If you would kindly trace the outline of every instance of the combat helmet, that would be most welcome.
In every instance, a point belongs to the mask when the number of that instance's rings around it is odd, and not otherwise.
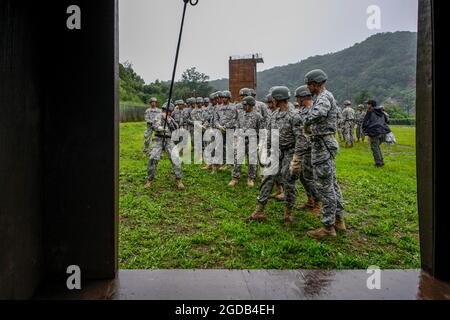
[[[328,80],[328,76],[327,75],[323,70],[319,69],[316,69],[309,72],[305,75],[305,84],[307,84],[311,82],[320,83],[325,82]]]
[[[232,97],[231,92],[227,90],[226,90],[222,92],[221,93],[220,97],[225,98],[231,99]]]
[[[196,103],[199,104],[203,104],[204,103],[204,99],[201,97],[197,97],[196,99]]]
[[[245,97],[242,101],[242,105],[245,106],[249,106],[247,105],[254,106],[256,105],[256,101],[253,97],[249,96]]]
[[[308,85],[303,85],[296,89],[295,96],[296,97],[305,97],[312,96],[312,95],[307,86]]]
[[[250,89],[246,88],[242,88],[241,90],[240,88],[239,94],[241,97],[245,97],[251,95],[250,93]]]
[[[273,98],[277,101],[289,100],[291,96],[290,89],[284,86],[278,86],[273,88],[272,93],[271,93]]]

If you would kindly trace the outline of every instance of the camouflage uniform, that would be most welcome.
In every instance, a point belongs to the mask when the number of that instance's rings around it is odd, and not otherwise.
[[[170,118],[169,116],[166,128],[169,131],[164,132],[165,117],[165,113],[161,113],[155,117],[152,123],[153,127],[155,131],[155,136],[153,140],[148,166],[148,181],[153,181],[156,174],[156,169],[161,157],[161,153],[164,151],[167,153],[172,164],[173,170],[176,180],[182,180],[182,175],[181,160],[172,158],[174,157],[173,151],[176,147],[173,141],[171,140],[172,132],[178,129],[178,125],[171,116]]]
[[[323,205],[322,210],[322,223],[328,227],[334,226],[336,222],[336,216],[344,219],[344,207],[342,194],[336,178],[336,165],[335,158],[339,150],[339,145],[335,138],[338,113],[338,107],[332,93],[325,89],[318,96],[311,110],[305,118],[305,124],[311,133],[312,153],[312,161],[315,183],[318,196]]]
[[[363,110],[358,110],[355,117],[356,119],[356,135],[359,142],[361,140],[363,143],[365,140],[365,136],[364,132],[362,128],[362,125],[364,121],[365,115],[366,117],[367,112]]]
[[[340,141],[344,141],[345,137],[344,136],[344,123],[342,115],[342,111],[340,107],[338,105],[337,108],[338,112],[337,119],[337,127],[336,127],[338,135]]]
[[[355,141],[354,136],[355,111],[349,106],[342,111],[343,135],[344,134],[346,145],[353,145]]]
[[[148,108],[145,112],[145,120],[147,124],[147,128],[144,134],[144,140],[145,138],[144,147],[144,152],[147,152],[149,148],[151,138],[154,130],[152,126],[153,119],[159,114],[161,114],[161,110],[155,107],[156,108]]]
[[[223,132],[223,130],[227,130],[230,129],[234,130],[236,125],[237,114],[238,112],[234,104],[229,103],[228,105],[218,105],[214,111],[213,120],[213,128],[221,130],[223,139],[223,164],[226,164],[226,132]]]
[[[300,177],[299,177],[308,198],[318,199],[314,178],[314,174],[311,157],[312,157],[311,151],[312,151],[311,145],[311,141],[308,133],[306,134],[304,129],[302,136],[303,136],[301,142],[297,148],[299,149],[299,153],[301,156],[301,165],[302,171]],[[311,109],[301,106],[298,112],[302,123],[305,123],[308,114]]]
[[[239,141],[238,137],[244,137],[245,141],[245,153],[248,157],[250,163],[250,152],[253,152],[257,159],[257,150],[249,150],[249,143],[250,137],[254,137],[256,146],[258,142],[258,138],[259,130],[264,128],[264,121],[262,115],[254,110],[251,112],[239,111],[236,123],[236,127],[235,136],[237,141]],[[235,161],[233,170],[232,177],[236,179],[240,179],[242,164],[241,160],[238,162],[237,150],[235,150]],[[249,164],[248,178],[255,180],[257,175],[257,164]],[[247,130],[254,130],[254,132],[250,132]],[[257,134],[255,136],[251,134],[251,133]]]
[[[286,196],[285,204],[288,209],[293,209],[295,205],[297,196],[296,181],[296,177],[291,175],[290,170],[290,166],[294,156],[294,154],[299,154],[301,149],[299,141],[303,139],[302,136],[303,128],[300,117],[297,112],[290,109],[283,111],[277,109],[272,115],[268,127],[269,138],[270,140],[272,130],[279,130],[279,171],[277,175],[269,176],[264,176],[260,190],[260,194],[257,200],[259,204],[265,206],[270,196],[275,183],[279,177]]]

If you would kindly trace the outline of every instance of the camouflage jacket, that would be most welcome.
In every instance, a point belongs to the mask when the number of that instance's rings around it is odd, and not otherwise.
[[[309,133],[305,131],[309,128],[302,126],[301,131],[301,137],[300,137],[296,148],[297,148],[298,153],[301,155],[307,154],[311,152],[311,142],[309,137]],[[310,111],[310,108],[302,107],[299,108],[297,112],[299,117],[302,124],[304,124],[306,120],[306,118]]]
[[[188,129],[193,126],[193,121],[192,123],[191,116],[192,108],[190,107],[186,107],[182,110],[182,114],[183,128]]]
[[[237,112],[236,106],[232,104],[228,104],[227,106],[223,105],[221,105],[217,106],[215,111],[214,114],[214,127],[217,128],[220,126],[224,127],[226,129],[234,129],[236,124]]]
[[[358,124],[362,124],[364,120],[367,113],[366,111],[357,111],[355,117],[356,121]]]
[[[157,115],[162,113],[161,109],[157,108],[148,108],[145,112],[145,122],[146,120],[147,124],[151,124],[153,121],[153,120]]]
[[[235,135],[244,136],[242,135],[253,136],[255,133],[257,137],[260,130],[265,128],[264,124],[264,120],[261,114],[253,110],[252,112],[239,111],[236,122],[236,131]]]
[[[208,128],[211,128],[213,125],[214,114],[215,112],[216,106],[215,106],[211,104],[208,107],[203,110],[203,114],[204,126]]]
[[[178,129],[179,127],[177,123],[175,121],[170,115],[167,120],[166,131],[164,131],[164,127],[166,122],[166,114],[162,112],[161,112],[153,119],[152,124],[153,129],[154,128],[155,132],[155,136],[159,137],[166,136],[167,138],[171,138],[172,134],[172,132]]]
[[[199,123],[203,124],[203,118],[204,110],[201,108],[197,108],[193,109],[190,115],[190,118],[192,122],[193,125],[194,123],[195,122],[201,122]]]
[[[177,123],[179,127],[181,127],[183,126],[183,122],[182,111],[180,108],[176,107],[174,111],[172,113],[172,117],[176,123]]]
[[[347,121],[354,121],[355,119],[355,114],[354,110],[350,107],[346,107],[342,112],[342,118],[344,122]]]
[[[307,116],[305,118],[305,124],[310,127],[310,130],[313,136],[318,136],[335,135],[336,133],[338,116],[339,112],[337,104],[335,99],[332,93],[325,89],[322,93],[319,94],[315,101],[315,102]]]
[[[281,111],[277,109],[272,115],[268,126],[269,134],[269,141],[274,129],[279,131],[279,146],[281,150],[294,149],[296,154],[300,155],[302,154],[302,150],[301,146],[305,143],[301,141],[304,140],[303,131],[303,124],[299,116],[298,112],[289,109],[285,111]]]

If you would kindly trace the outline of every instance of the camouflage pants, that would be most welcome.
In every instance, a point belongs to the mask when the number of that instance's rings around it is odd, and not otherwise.
[[[281,183],[282,187],[283,186],[286,198],[285,204],[288,209],[293,209],[296,203],[297,195],[296,182],[296,178],[290,174],[290,165],[292,161],[294,153],[294,149],[289,149],[285,150],[280,150],[279,171],[277,175],[267,176],[263,178],[261,187],[260,188],[260,194],[257,201],[261,204],[265,206],[270,196],[275,183],[278,179]]]
[[[373,137],[369,137],[369,141],[372,151],[373,155],[376,165],[382,165],[384,164],[384,160],[381,151],[380,146],[385,140],[385,136],[383,135],[378,135],[380,136]]]
[[[173,158],[174,156],[173,152],[175,145],[173,141],[169,138],[165,138],[165,146],[163,146],[163,138],[154,136],[152,147],[148,164],[148,180],[153,181],[155,177],[158,163],[161,157],[161,153],[164,151],[167,153],[172,164],[173,171],[176,179],[181,181],[182,177],[182,172],[181,161],[179,158],[177,162],[177,160]]]
[[[257,166],[259,165],[251,164],[250,165],[249,152],[249,144],[250,143],[246,142],[245,147],[245,157],[246,155],[249,163],[248,176],[248,178],[255,180],[257,176]],[[237,154],[237,150],[235,150],[235,160],[233,169],[232,173],[232,177],[236,179],[240,179],[241,174],[242,164],[238,164]]]
[[[358,123],[356,127],[356,135],[359,142],[360,139],[363,143],[365,140],[365,136],[364,132],[362,128],[362,123]]]
[[[148,151],[150,144],[150,142],[153,132],[152,126],[149,124],[147,124],[147,128],[144,134],[144,140],[145,138],[144,145],[144,152]]]
[[[343,126],[343,133],[345,138],[345,142],[348,144],[353,144],[355,143],[354,134],[354,122],[352,121],[346,121]]]
[[[337,130],[338,136],[341,141],[344,140],[345,137],[344,136],[343,124],[340,122],[338,122],[337,126]]]
[[[313,197],[314,199],[318,199],[317,193],[314,180],[314,174],[313,167],[311,161],[311,153],[307,153],[302,156],[301,164],[302,168],[302,170],[301,174],[299,178],[305,190],[306,194],[308,198]]]
[[[335,158],[339,149],[339,145],[333,136],[327,136],[325,137],[315,137],[312,142],[312,159],[314,180],[318,197],[323,204],[322,211],[322,223],[326,226],[334,226],[336,221],[336,216],[343,218],[344,214],[344,205],[341,190],[336,177],[336,165]]]

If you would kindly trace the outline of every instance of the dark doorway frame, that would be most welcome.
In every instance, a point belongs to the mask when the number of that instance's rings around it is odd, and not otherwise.
[[[30,298],[40,283],[56,279],[65,280],[67,266],[75,264],[81,267],[84,279],[113,279],[118,273],[119,126],[118,81],[118,0],[64,0],[54,3],[47,1],[3,0],[0,4],[0,48],[5,48],[0,59],[0,105],[5,111],[0,119],[0,180],[8,182],[0,186],[1,203],[5,203],[0,216],[0,298]],[[448,143],[436,133],[447,126],[448,109],[437,107],[439,99],[444,97],[449,51],[439,46],[444,41],[445,31],[436,27],[445,23],[443,1],[419,0],[418,60],[417,71],[417,165],[422,269],[441,280],[450,281],[450,231],[449,216],[445,209],[445,193],[437,185],[448,180],[445,174],[437,174],[438,170],[445,167],[443,154]],[[82,30],[68,30],[66,26],[66,8],[74,3],[82,8]]]

